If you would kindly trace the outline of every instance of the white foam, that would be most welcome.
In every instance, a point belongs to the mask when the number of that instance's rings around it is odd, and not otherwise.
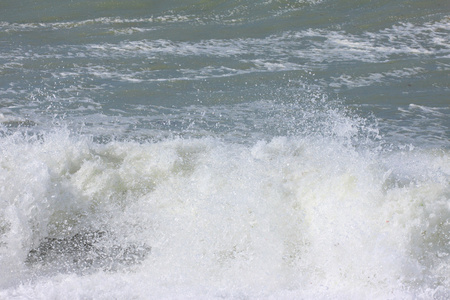
[[[184,80],[200,80],[211,78],[227,77],[251,73],[321,69],[330,62],[358,61],[369,63],[388,61],[399,56],[431,58],[430,57],[444,58],[449,56],[448,23],[445,18],[441,21],[418,24],[404,23],[374,32],[365,32],[358,34],[353,34],[340,30],[311,29],[296,31],[289,31],[261,38],[213,39],[195,41],[181,41],[162,39],[153,39],[124,40],[114,43],[109,42],[78,45],[71,45],[68,52],[67,45],[61,46],[27,50],[20,47],[2,52],[2,57],[10,62],[1,68],[16,69],[31,60],[54,59],[63,60],[82,56],[86,59],[108,58],[113,60],[130,59],[149,61],[170,61],[187,57],[196,58],[190,63],[184,63],[179,72],[160,72],[138,67],[125,68],[119,67],[113,71],[109,70],[99,74],[95,69],[102,69],[102,65],[93,64],[77,66],[61,71],[61,77],[75,77],[88,74],[104,78],[128,82],[142,82]],[[400,70],[389,70],[379,73],[364,74],[358,77],[343,73],[330,84],[334,87],[356,87],[387,80],[391,77],[408,76],[421,73],[420,68],[404,68]],[[125,19],[103,18],[78,22],[80,27],[84,24],[92,25],[97,23],[107,25],[119,23],[132,24],[128,27],[107,29],[116,34],[127,34],[154,30],[146,24],[160,19],[156,17],[145,19]],[[200,57],[225,59],[223,63],[215,67],[209,63],[210,70],[206,68]],[[174,21],[184,21],[185,17],[173,17]],[[58,30],[54,25],[45,23],[38,26],[49,26]],[[9,28],[11,24],[3,22],[0,25]],[[15,24],[26,27],[30,24]],[[251,67],[241,68],[250,64]]]
[[[102,145],[64,131],[57,131],[36,139],[17,135],[2,137],[0,167],[1,189],[0,258],[2,266],[1,297],[30,296],[39,300],[43,295],[72,294],[76,297],[106,297],[125,298],[146,296],[170,298],[186,295],[193,298],[234,297],[277,297],[337,295],[378,298],[448,292],[450,206],[448,205],[450,164],[450,153],[406,151],[391,153],[361,152],[328,138],[278,138],[249,145],[236,144],[213,139],[168,140],[155,143],[112,142]],[[47,238],[67,238],[78,232],[103,231],[108,235],[94,245],[112,245],[126,250],[142,244],[152,249],[140,263],[117,263],[111,272],[101,271],[109,265],[104,260],[116,260],[115,256],[100,256],[98,264],[90,265],[82,249],[79,253],[63,252],[66,262],[26,263],[27,255]],[[74,255],[86,263],[78,265],[69,260]],[[67,273],[66,267],[77,275]]]
[[[414,68],[406,68],[390,71],[379,73],[373,73],[363,76],[353,77],[349,75],[343,74],[338,77],[331,78],[334,82],[329,86],[342,88],[340,87],[344,86],[352,88],[358,87],[369,86],[378,83],[383,83],[388,82],[393,79],[400,79],[418,74],[425,73],[425,69],[418,67]]]
[[[146,18],[134,18],[130,19],[117,17],[103,17],[78,21],[56,22],[45,22],[23,23],[0,22],[0,27],[6,32],[13,32],[30,31],[38,29],[48,29],[52,30],[65,29],[71,29],[79,27],[94,25],[116,25],[118,24],[123,25],[139,23],[142,25],[148,25],[162,23],[174,23],[185,22],[195,20],[194,16],[184,15],[163,15],[161,16],[154,16]]]
[[[444,111],[445,110],[447,109],[443,108],[431,107],[420,105],[414,104],[410,104],[409,107],[409,109],[414,110],[419,110],[426,114],[429,114],[437,116],[446,116],[440,110]]]

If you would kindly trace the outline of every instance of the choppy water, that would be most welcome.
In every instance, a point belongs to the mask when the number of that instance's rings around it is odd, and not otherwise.
[[[448,299],[450,294],[450,5],[445,1],[182,1],[130,1],[3,1],[0,10],[0,299],[187,299]]]

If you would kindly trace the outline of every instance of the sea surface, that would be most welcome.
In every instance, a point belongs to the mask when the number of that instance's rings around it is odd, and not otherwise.
[[[321,0],[187,0],[183,1],[105,0],[20,1],[0,1],[0,299],[450,299],[450,1],[432,0]]]

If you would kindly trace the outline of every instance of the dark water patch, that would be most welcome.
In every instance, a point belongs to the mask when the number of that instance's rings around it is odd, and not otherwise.
[[[151,247],[144,244],[128,244],[124,245],[114,242],[110,234],[104,231],[87,231],[78,233],[70,237],[60,238],[47,237],[40,242],[39,246],[29,251],[26,260],[28,265],[40,270],[55,270],[59,272],[90,273],[88,272],[100,269],[107,271],[115,271],[124,267],[140,263],[151,253]]]

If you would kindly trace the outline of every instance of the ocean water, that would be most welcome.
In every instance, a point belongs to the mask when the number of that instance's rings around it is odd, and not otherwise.
[[[125,1],[101,0],[82,1],[5,1],[0,2],[0,299],[450,299],[450,5],[448,1],[251,0]]]

